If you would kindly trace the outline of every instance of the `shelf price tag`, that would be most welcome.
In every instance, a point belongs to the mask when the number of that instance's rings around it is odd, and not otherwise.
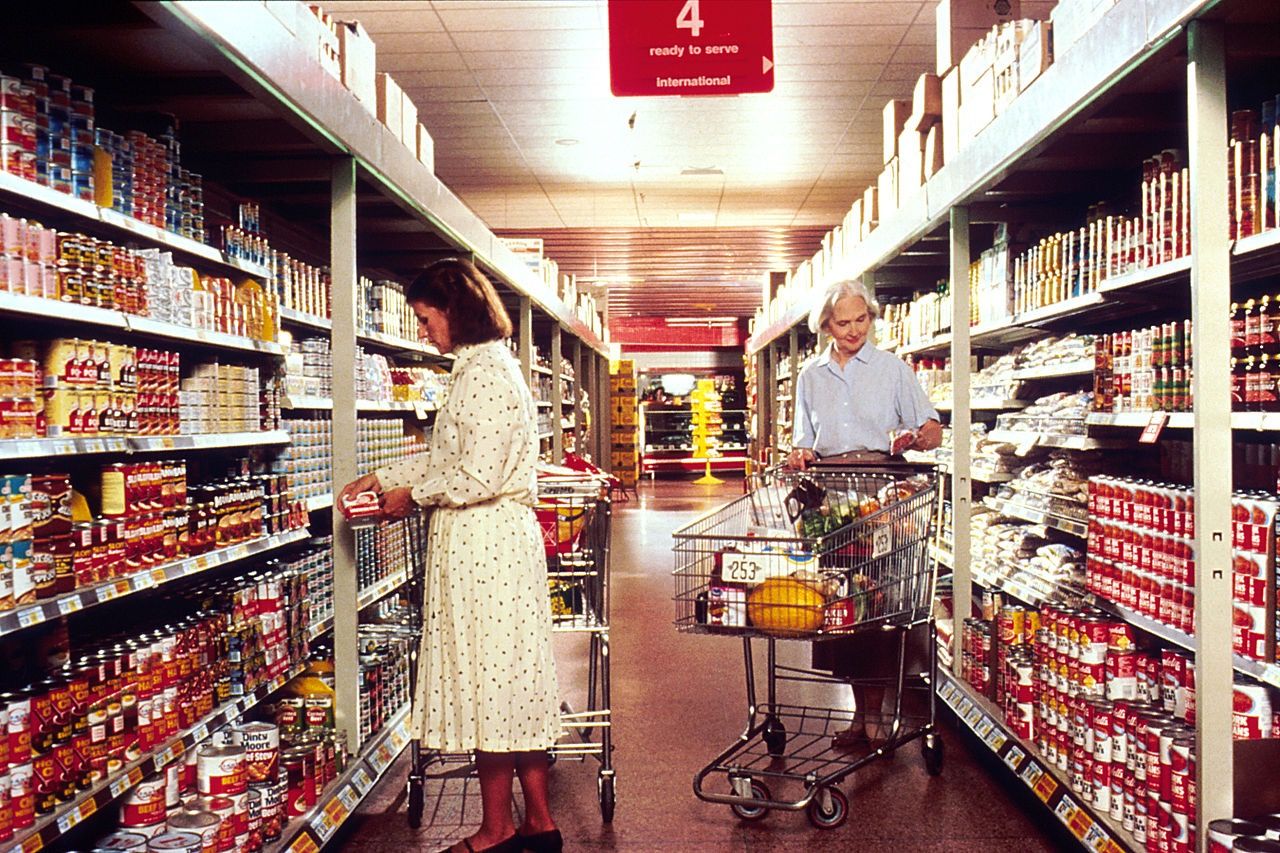
[[[348,786],[343,786],[337,793],[337,797],[348,813],[355,810],[359,803],[360,799],[360,795],[352,788]]]
[[[127,774],[115,780],[109,787],[109,791],[113,799],[122,795],[132,784]]]
[[[289,853],[318,853],[320,847],[315,841],[307,832],[303,831],[293,841],[288,848]]]
[[[81,803],[77,811],[80,819],[83,820],[94,814],[97,810],[97,803],[92,799],[88,799]]]
[[[1155,444],[1158,440],[1162,432],[1169,420],[1169,414],[1165,412],[1153,412],[1149,421],[1137,440],[1142,444]]]
[[[60,834],[65,834],[74,826],[79,822],[78,817],[74,812],[71,812],[60,816],[57,820],[56,824]]]
[[[83,601],[80,595],[73,595],[58,601],[58,609],[60,614],[65,616],[83,609]]]
[[[1091,821],[1083,839],[1085,845],[1098,853],[1102,853],[1107,847],[1110,840],[1105,831],[1096,823]]]
[[[21,627],[29,627],[44,621],[44,615],[41,607],[27,608],[18,614],[18,622]]]
[[[191,734],[192,742],[197,743],[208,737],[209,731],[207,724],[202,723],[193,730]]]
[[[21,850],[25,853],[34,853],[44,848],[44,843],[39,833],[35,833],[23,841],[21,845]]]
[[[372,787],[373,781],[363,767],[356,769],[352,777],[352,783],[361,796],[365,795]]]
[[[1004,757],[1004,763],[1015,773],[1026,756],[1019,746],[1013,745],[1009,750]]]
[[[983,739],[993,751],[998,752],[1005,746],[1009,739],[1002,730],[997,727],[993,727],[991,731]]]

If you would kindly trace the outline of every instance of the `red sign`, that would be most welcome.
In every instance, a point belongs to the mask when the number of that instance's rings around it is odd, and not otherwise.
[[[723,95],[770,92],[774,86],[771,0],[609,0],[611,89],[615,96]]]

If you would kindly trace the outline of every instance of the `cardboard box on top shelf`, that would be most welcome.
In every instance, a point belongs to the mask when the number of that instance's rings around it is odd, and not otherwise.
[[[877,227],[879,219],[878,186],[868,186],[864,192],[862,203],[862,221],[860,238],[865,240],[872,231]]]
[[[311,17],[309,12],[304,5],[296,0],[263,0],[263,4],[272,15],[292,34],[298,35],[300,13]]]
[[[963,136],[960,119],[961,93],[959,72],[957,68],[952,68],[941,79],[943,143],[942,160],[950,163],[956,156],[967,137]]]
[[[354,95],[372,111],[376,108],[377,95],[376,45],[368,33],[358,21],[338,21],[337,26],[339,40],[341,67],[341,81]]]
[[[1020,91],[1024,90],[1052,64],[1054,52],[1054,39],[1052,22],[1046,21],[1037,21],[1025,35],[1019,49],[1018,66],[1018,82]]]
[[[925,133],[932,124],[942,118],[941,81],[939,76],[925,72],[918,78],[913,91],[912,108],[907,125],[907,129]]]
[[[391,75],[385,72],[378,72],[377,77],[376,102],[377,109],[376,113],[378,120],[399,137],[402,126],[404,96],[402,90]]]
[[[993,72],[989,69],[971,86],[961,90],[960,122],[964,139],[972,139],[993,120],[995,115],[994,104],[995,96]]]
[[[339,37],[334,19],[319,6],[313,4],[309,7],[315,26],[313,31],[316,42],[316,56],[322,67],[336,78],[341,80],[341,73],[340,46]]]
[[[1053,24],[1054,37],[1056,42],[1056,50],[1059,55],[1067,50],[1111,8],[1116,4],[1116,0],[1061,0],[1049,16]]]
[[[925,134],[909,128],[903,131],[898,140],[898,172],[899,206],[903,206],[904,201],[918,190],[924,183],[924,148]]]
[[[886,166],[896,155],[896,149],[897,137],[902,131],[910,114],[911,106],[910,101],[893,99],[887,102],[883,110],[883,159]]]
[[[993,27],[1003,22],[1022,17],[1021,0],[941,0],[935,10],[936,38],[936,73],[943,76],[950,67],[958,64],[973,43]]]
[[[945,149],[947,133],[942,122],[932,126],[926,135],[923,164],[924,176],[926,181],[940,170],[945,164]]]
[[[418,109],[406,92],[403,97],[399,137],[402,142],[416,157],[417,145]]]
[[[896,157],[891,159],[879,175],[877,186],[880,219],[890,219],[898,208],[898,195],[899,180],[898,176],[899,162]]]
[[[433,139],[423,124],[417,123],[415,151],[418,161],[428,168],[434,174],[434,143]]]
[[[996,29],[985,32],[982,38],[975,42],[969,49],[959,63],[960,81],[962,95],[968,88],[972,87],[981,76],[991,70],[993,66],[996,38]]]

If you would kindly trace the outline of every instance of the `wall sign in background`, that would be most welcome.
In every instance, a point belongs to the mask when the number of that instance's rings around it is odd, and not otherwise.
[[[771,0],[609,0],[611,90],[615,96],[721,95],[770,92],[774,86]]]

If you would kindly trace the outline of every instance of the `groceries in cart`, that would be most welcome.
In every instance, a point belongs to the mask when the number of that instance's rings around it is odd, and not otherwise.
[[[743,537],[728,538],[707,557],[705,587],[696,593],[695,621],[708,629],[752,629],[775,636],[795,637],[846,632],[903,611],[916,596],[920,582],[917,561],[928,531],[933,480],[929,476],[834,477],[816,478],[801,473],[775,482],[744,499],[752,502],[752,521]]]
[[[378,524],[381,520],[382,508],[380,495],[375,491],[369,490],[341,496],[339,502],[339,508],[352,528],[368,527]]]

